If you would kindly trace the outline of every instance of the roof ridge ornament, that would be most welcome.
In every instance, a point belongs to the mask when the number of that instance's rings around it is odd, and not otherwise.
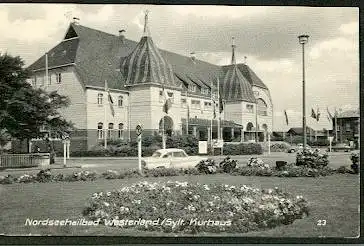
[[[235,43],[235,39],[236,38],[232,37],[232,46],[231,44],[232,50],[232,55],[231,64],[236,65],[235,50],[236,46]]]
[[[73,17],[73,23],[77,25],[79,24],[80,18],[76,17]]]
[[[150,32],[148,24],[148,15],[150,11],[148,9],[143,12],[145,13],[144,20],[144,25],[143,36],[150,36]]]

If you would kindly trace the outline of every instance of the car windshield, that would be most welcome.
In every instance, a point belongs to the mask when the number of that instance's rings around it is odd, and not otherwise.
[[[160,157],[161,155],[162,154],[158,151],[155,151],[152,156],[153,157]]]

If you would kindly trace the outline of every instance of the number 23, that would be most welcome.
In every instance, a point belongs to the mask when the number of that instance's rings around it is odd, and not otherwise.
[[[325,226],[326,224],[326,220],[318,220],[317,222],[317,226]]]

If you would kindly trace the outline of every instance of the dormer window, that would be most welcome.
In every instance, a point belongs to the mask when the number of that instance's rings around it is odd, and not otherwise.
[[[208,95],[209,93],[209,89],[207,88],[201,88],[201,93],[204,95]]]
[[[192,84],[189,84],[188,87],[188,91],[192,92],[196,92],[196,87],[197,89],[196,85]]]

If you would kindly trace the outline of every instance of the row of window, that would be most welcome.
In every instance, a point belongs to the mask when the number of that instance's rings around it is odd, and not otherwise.
[[[107,138],[109,138],[110,140],[112,132],[116,130],[118,134],[118,138],[121,139],[123,138],[124,123],[119,123],[118,125],[118,129],[114,129],[114,123],[109,123],[108,125]],[[99,122],[97,126],[98,132],[98,139],[104,139],[104,131],[103,127],[104,127],[102,122]]]
[[[54,83],[59,84],[62,82],[62,73],[58,72],[59,73],[53,73],[48,75],[48,80],[47,85],[50,85]],[[45,84],[45,76],[39,77],[39,79],[35,76],[32,81],[33,86],[36,87],[38,84],[39,82],[39,86],[44,86]]]
[[[102,93],[98,93],[97,102],[98,105],[102,105],[103,103],[103,98],[104,94]],[[123,105],[123,96],[118,96],[118,98],[117,103],[118,107],[122,107]],[[114,100],[112,100],[112,103],[114,103]]]

